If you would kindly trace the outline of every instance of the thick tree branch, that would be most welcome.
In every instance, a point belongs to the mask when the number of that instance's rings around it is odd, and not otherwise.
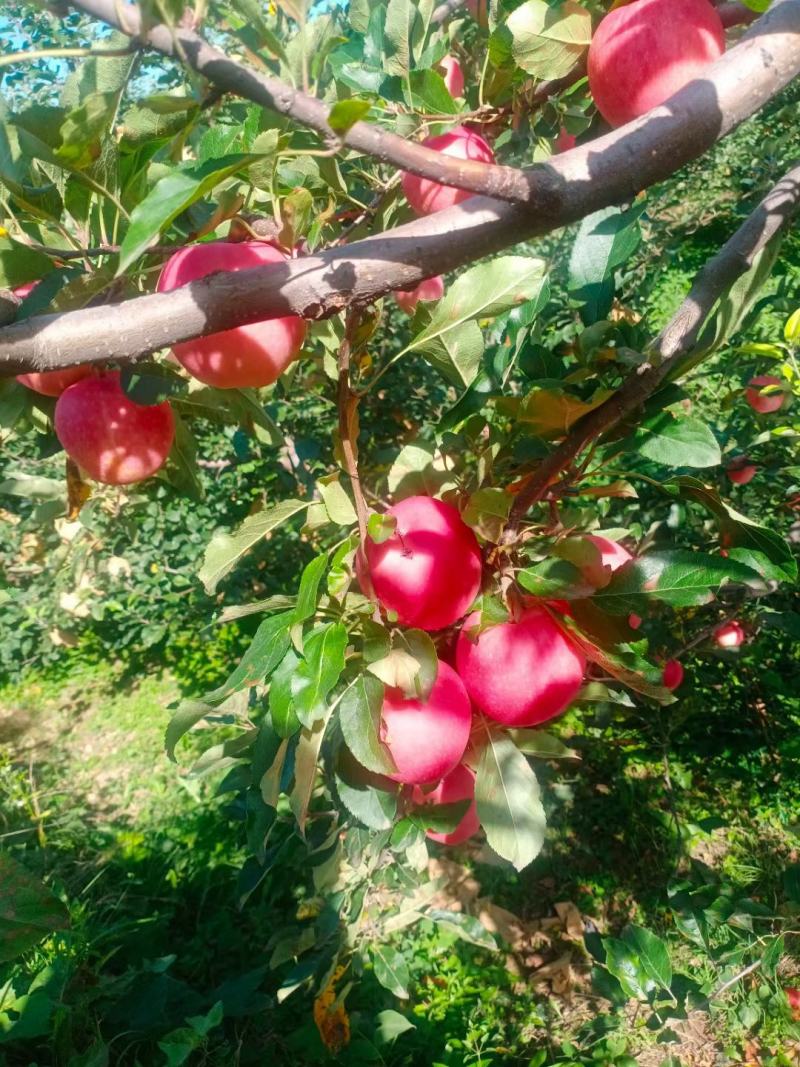
[[[800,0],[778,0],[767,14],[701,78],[640,120],[530,169],[532,197],[527,205],[512,205],[481,197],[354,244],[276,266],[212,276],[168,293],[145,296],[114,306],[89,308],[58,315],[34,317],[0,331],[0,374],[59,368],[80,362],[131,361],[176,342],[262,319],[267,315],[296,313],[312,319],[331,315],[354,303],[367,303],[395,289],[411,288],[430,275],[446,272],[579,219],[604,206],[626,202],[647,186],[666,178],[754,113],[800,71]]]
[[[504,540],[507,544],[513,541],[520,523],[531,506],[546,495],[549,488],[587,446],[641,406],[667,378],[675,373],[684,358],[692,352],[702,328],[717,302],[735,281],[750,269],[756,257],[774,236],[788,224],[800,206],[800,164],[788,172],[760,203],[742,225],[698,274],[688,295],[650,348],[650,362],[636,369],[611,397],[576,423],[562,443],[542,462],[518,494],[511,511]]]

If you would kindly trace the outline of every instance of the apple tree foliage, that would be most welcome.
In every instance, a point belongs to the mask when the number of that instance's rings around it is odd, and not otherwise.
[[[386,612],[380,617],[355,580],[358,504],[343,456],[343,438],[355,446],[374,539],[384,536],[379,514],[388,502],[424,492],[457,503],[485,549],[486,575],[478,606],[482,626],[505,620],[513,595],[569,602],[563,625],[591,661],[580,704],[666,706],[680,698],[662,685],[662,662],[681,653],[669,631],[677,614],[696,611],[698,639],[734,608],[755,627],[761,598],[796,579],[796,558],[767,515],[749,515],[723,473],[734,452],[766,453],[797,437],[790,398],[798,389],[799,312],[787,317],[784,336],[752,344],[741,332],[781,251],[776,238],[714,306],[692,355],[694,363],[737,339],[724,405],[743,405],[742,389],[751,373],[776,373],[787,395],[780,415],[760,418],[745,407],[734,438],[723,438],[691,409],[691,381],[668,380],[636,410],[563,469],[544,502],[533,504],[510,544],[504,537],[510,510],[526,479],[576,424],[646,362],[654,331],[618,298],[627,263],[658,223],[643,192],[634,203],[601,210],[560,235],[476,261],[447,277],[444,299],[402,317],[389,294],[369,307],[311,323],[301,358],[272,390],[218,390],[191,380],[163,352],[123,366],[124,390],[142,405],[170,399],[179,430],[168,466],[156,476],[175,494],[201,497],[196,436],[208,422],[235,427],[273,450],[276,465],[292,453],[271,401],[302,405],[314,395],[335,411],[341,346],[350,348],[350,408],[333,433],[321,474],[294,477],[294,494],[272,494],[238,526],[219,530],[206,545],[196,581],[218,602],[217,621],[259,616],[251,645],[223,683],[172,708],[165,748],[173,760],[184,735],[201,723],[210,742],[190,773],[215,776],[241,822],[251,855],[239,873],[238,906],[291,863],[305,868],[320,906],[312,927],[288,922],[270,941],[271,963],[281,976],[280,1000],[305,987],[319,993],[347,965],[354,977],[369,963],[379,981],[400,998],[408,996],[406,964],[391,946],[391,935],[427,914],[468,940],[491,947],[493,936],[469,916],[429,909],[437,887],[427,879],[427,831],[452,829],[464,807],[417,810],[384,775],[393,768],[378,734],[384,685],[429,688],[453,634],[402,630]],[[134,53],[11,65],[0,103],[0,288],[42,280],[17,311],[17,319],[121,301],[153,290],[167,248],[259,230],[301,255],[391,229],[410,217],[392,168],[353,150],[321,151],[318,138],[298,123],[216,89],[174,61]],[[324,100],[335,130],[364,119],[405,135],[435,131],[468,116],[492,139],[500,162],[518,165],[547,160],[561,131],[590,138],[596,113],[581,77],[531,105],[532,86],[567,75],[584,55],[600,5],[500,2],[482,26],[461,10],[436,22],[432,3],[354,1],[343,8],[305,11],[301,0],[268,5],[249,0],[213,0],[203,7],[205,33],[232,57],[266,70]],[[555,736],[542,730],[506,730],[479,719],[472,740],[479,814],[488,847],[519,870],[547,847],[545,810],[535,764],[568,753]],[[76,591],[90,555],[97,510],[126,507],[122,491],[87,485],[73,468],[63,483],[15,465],[0,489],[39,500],[41,523],[69,522]],[[236,605],[221,592],[248,554],[284,527],[314,550],[292,593]],[[426,363],[445,402],[436,421],[414,422],[397,409],[395,444],[375,451],[358,425],[392,374],[403,373],[411,388]],[[124,50],[128,39],[78,15],[62,21],[30,5],[8,5],[30,43]],[[53,455],[52,401],[6,378],[0,382],[0,434],[8,445],[28,434]],[[587,587],[582,568],[598,563],[585,541],[576,555],[574,533],[601,531],[636,548],[635,559]],[[466,97],[453,100],[436,65],[452,50],[466,72]],[[631,505],[642,485],[660,495],[662,518],[645,529]],[[181,18],[182,4],[143,5],[148,19]],[[114,310],[109,307],[109,359],[113,365]],[[653,983],[670,983],[653,963]],[[0,602],[15,594],[7,579]]]

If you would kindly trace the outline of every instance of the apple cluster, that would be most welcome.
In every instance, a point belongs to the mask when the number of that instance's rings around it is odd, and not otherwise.
[[[397,770],[389,777],[407,787],[411,804],[449,804],[468,799],[472,802],[456,828],[449,833],[428,833],[432,839],[449,844],[461,843],[479,829],[470,743],[475,711],[506,728],[536,726],[562,713],[580,692],[586,668],[586,657],[558,620],[569,611],[568,605],[528,598],[508,620],[484,627],[479,613],[470,611],[481,589],[483,565],[479,542],[454,505],[428,496],[410,496],[387,509],[389,535],[378,542],[368,537],[355,565],[362,590],[400,625],[436,633],[456,626],[454,649],[439,660],[437,678],[426,698],[410,698],[398,689],[386,688],[381,717],[381,737]],[[599,536],[586,537],[599,551],[604,580],[632,557],[623,546]]]

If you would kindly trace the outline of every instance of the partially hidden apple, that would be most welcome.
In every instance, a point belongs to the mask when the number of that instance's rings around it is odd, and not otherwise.
[[[761,392],[766,388],[779,386],[783,384],[779,378],[771,375],[759,375],[751,379],[746,390],[746,398],[748,403],[757,413],[766,414],[777,412],[784,404],[784,394],[782,390],[771,390],[767,392]]]
[[[160,468],[167,459],[174,437],[174,420],[170,404],[166,402],[148,406],[136,404],[122,391],[119,372],[85,378],[70,386],[60,396],[55,406],[54,424],[57,437],[67,453],[92,479],[108,484],[129,484],[143,480]]]
[[[475,773],[461,762],[439,782],[435,789],[430,792],[423,791],[419,786],[415,786],[412,793],[412,800],[415,805],[421,807],[429,805],[436,806],[453,804],[469,799],[471,803],[455,829],[449,832],[425,831],[428,838],[441,844],[456,845],[464,842],[479,830],[479,822],[475,799]]]
[[[452,55],[446,55],[438,65],[442,72],[445,85],[448,91],[453,98],[458,98],[463,96],[465,83],[463,72],[460,63],[456,57]]]
[[[475,194],[467,190],[460,189],[403,171],[401,182],[405,197],[417,215],[428,215],[461,203]],[[495,159],[491,148],[479,134],[463,126],[457,126],[443,134],[426,138],[422,143],[425,147],[457,159],[493,164]]]
[[[753,479],[756,474],[758,469],[756,465],[748,461],[747,457],[743,457],[733,461],[726,469],[727,476],[733,483],[741,485],[746,485]]]
[[[456,647],[456,668],[473,702],[487,716],[507,726],[531,726],[545,721],[559,714],[575,699],[581,687],[586,666],[585,655],[566,635],[546,611],[538,607],[524,609],[519,619],[491,626],[474,636],[469,631],[478,621],[477,613],[465,619]]]
[[[721,56],[725,47],[724,29],[719,14],[708,0],[635,0],[631,3],[614,8],[603,18],[594,34],[589,48],[587,64],[590,90],[598,110],[613,127],[623,125],[661,104],[691,81],[701,77],[711,63]]]
[[[299,354],[306,334],[306,321],[298,315],[274,317],[173,345],[173,353],[188,372],[203,383],[220,388],[260,387],[272,384]],[[237,272],[272,264],[286,263],[288,257],[271,243],[257,241],[214,241],[185,246],[171,257],[163,268],[157,284],[158,291],[163,292],[181,287],[215,272]]]
[[[736,620],[732,620],[721,625],[715,629],[713,636],[717,645],[722,648],[733,648],[738,647],[744,643],[746,639],[746,635],[743,626]]]
[[[357,572],[362,589],[368,596],[373,594],[385,609],[395,612],[402,625],[433,631],[449,626],[463,616],[475,600],[481,584],[482,566],[481,551],[474,533],[463,521],[457,507],[427,496],[413,496],[400,501],[385,512],[396,521],[395,529],[387,539],[378,544],[368,537],[364,549],[366,568],[357,554]]]
[[[685,671],[682,665],[677,659],[671,659],[665,663],[662,673],[662,681],[664,686],[672,691],[676,689],[683,683]]]
[[[386,745],[397,769],[388,776],[398,783],[418,785],[436,782],[448,775],[460,762],[469,740],[472,716],[469,698],[461,680],[451,666],[439,660],[437,677],[427,700],[407,699],[399,689],[386,688],[381,713],[380,739]]]
[[[418,302],[436,302],[444,296],[444,282],[441,274],[426,279],[410,290],[398,290],[393,293],[395,299],[400,308],[409,315],[413,315]]]
[[[25,374],[17,375],[16,379],[19,383],[40,394],[52,397],[57,397],[69,386],[82,379],[96,373],[92,364],[80,364],[75,366],[60,370],[41,372],[32,372]],[[14,295],[24,300],[38,285],[38,280],[19,287],[13,290]]]
[[[570,150],[576,146],[576,139],[575,135],[571,134],[563,127],[561,127],[554,143],[554,154],[560,154]]]

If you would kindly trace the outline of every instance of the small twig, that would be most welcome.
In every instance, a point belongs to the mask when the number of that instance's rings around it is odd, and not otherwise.
[[[760,958],[747,966],[720,986],[707,997],[708,1002],[719,999],[721,995],[748,975],[758,969],[762,963],[762,959]]]

